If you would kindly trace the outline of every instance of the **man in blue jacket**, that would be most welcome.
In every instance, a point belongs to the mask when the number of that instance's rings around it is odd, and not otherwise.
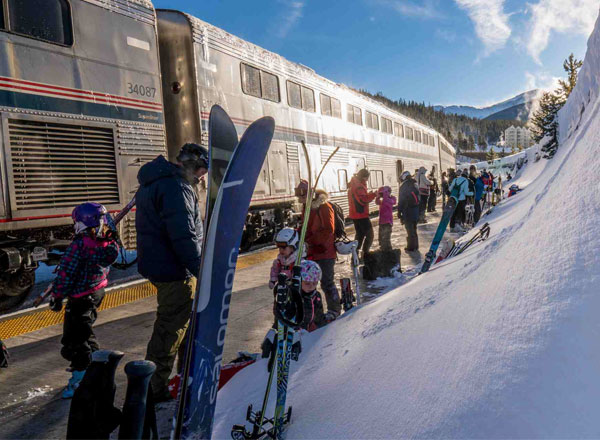
[[[152,335],[147,348],[146,359],[155,363],[157,368],[151,380],[155,402],[165,401],[171,398],[168,388],[168,382],[177,352],[184,338],[188,324],[200,266],[203,231],[197,196],[193,187],[198,183],[198,179],[208,171],[208,151],[198,144],[188,143],[183,146],[177,158],[177,164],[173,164],[161,156],[144,165],[138,173],[139,189],[136,195],[136,215],[138,272],[150,281],[157,289],[157,313]]]
[[[476,166],[471,164],[470,169],[470,174],[469,178],[474,184],[475,191],[474,202],[474,225],[476,225],[479,220],[481,216],[482,210],[481,201],[483,194],[485,186],[482,177],[478,175]]]

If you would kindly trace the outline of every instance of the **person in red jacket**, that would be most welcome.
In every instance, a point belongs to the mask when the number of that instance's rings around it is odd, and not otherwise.
[[[367,169],[361,169],[354,175],[349,184],[348,188],[349,218],[353,220],[356,232],[355,239],[358,243],[358,250],[362,249],[363,258],[369,251],[374,238],[373,228],[369,218],[369,203],[375,199],[377,195],[375,191],[367,192],[367,182],[370,174]]]
[[[341,306],[340,297],[334,279],[334,268],[336,259],[335,236],[335,220],[333,207],[328,202],[328,195],[326,191],[317,189],[312,200],[305,241],[307,248],[307,259],[314,261],[318,264],[322,272],[320,283],[326,299],[328,311],[325,318],[330,321],[338,317],[341,312]],[[303,179],[296,189],[296,194],[300,203],[305,204],[308,190],[308,183]]]

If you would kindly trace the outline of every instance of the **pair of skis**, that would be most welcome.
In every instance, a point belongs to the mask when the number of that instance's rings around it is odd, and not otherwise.
[[[253,191],[272,139],[275,125],[272,117],[263,117],[250,125],[238,143],[237,133],[234,125],[224,110],[218,106],[213,106],[209,119],[209,185],[207,195],[205,226],[205,238],[203,244],[201,269],[194,299],[179,394],[179,398],[172,435],[173,439],[211,438],[225,335],[235,271],[244,224]]]
[[[252,431],[247,431],[244,425],[234,425],[231,432],[233,440],[250,439],[259,439],[266,436],[275,439],[283,439],[285,427],[290,423],[292,408],[285,409],[292,348],[294,341],[294,331],[289,322],[278,319],[277,326],[277,343],[276,358],[269,361],[269,374],[260,412],[254,412],[251,404],[248,408],[246,418],[253,426]],[[326,166],[339,149],[339,146],[333,151],[322,167],[313,185],[312,180],[312,171],[307,148],[305,142],[300,141],[306,162],[308,173],[308,188],[303,219],[295,264],[290,288],[280,282],[278,286],[277,303],[282,304],[289,300],[290,289],[294,292],[301,293],[301,283],[300,266],[303,252],[310,213],[311,205],[318,182]],[[265,417],[275,368],[275,361],[277,366],[277,392],[275,412],[273,418]]]
[[[475,243],[479,241],[485,241],[489,236],[490,232],[490,228],[489,223],[486,222],[480,229],[476,234],[463,244],[455,244],[449,252],[445,258],[449,258],[454,256],[459,255]]]

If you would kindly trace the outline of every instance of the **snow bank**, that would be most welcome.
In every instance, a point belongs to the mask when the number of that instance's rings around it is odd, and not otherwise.
[[[288,438],[575,438],[600,437],[600,417],[596,414],[600,392],[600,352],[597,348],[600,334],[598,282],[600,278],[600,192],[581,188],[596,188],[600,167],[600,104],[597,91],[600,83],[600,29],[598,25],[591,37],[579,85],[560,115],[561,127],[571,126],[571,132],[561,131],[562,144],[553,160],[537,162],[519,177],[528,183],[525,190],[501,204],[485,219],[492,226],[490,238],[372,302],[343,316],[336,322],[303,338],[304,350],[299,361],[291,366],[288,401],[293,407],[293,422],[288,431]],[[260,408],[267,374],[264,360],[246,369],[231,380],[218,397],[214,438],[229,438],[231,425],[244,422],[247,403]],[[268,414],[273,414],[274,387]],[[581,104],[585,102],[585,111],[580,115]]]

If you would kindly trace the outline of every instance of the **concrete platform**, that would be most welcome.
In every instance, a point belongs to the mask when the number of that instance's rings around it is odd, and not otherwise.
[[[61,400],[59,395],[71,374],[64,370],[69,365],[59,354],[62,325],[58,324],[4,340],[11,353],[10,368],[0,370],[0,438],[65,438],[67,421],[70,402]],[[273,320],[272,309],[272,294],[267,286],[269,272],[276,250],[268,249],[244,257],[247,262],[236,273],[226,338],[224,358],[226,362],[234,358],[239,350],[256,352]],[[117,406],[121,407],[125,394],[126,378],[122,367],[131,360],[143,359],[154,321],[156,305],[156,296],[152,296],[101,312],[95,326],[95,330],[102,348],[122,351],[126,354],[117,371]],[[427,250],[440,218],[440,211],[428,215],[429,223],[419,226],[420,252],[409,255],[402,251],[402,268],[418,265]],[[395,247],[403,249],[406,243],[404,229],[398,221],[394,226],[392,240]],[[336,266],[336,278],[351,277],[350,261],[342,257]],[[378,293],[376,289],[361,281],[362,290]]]

